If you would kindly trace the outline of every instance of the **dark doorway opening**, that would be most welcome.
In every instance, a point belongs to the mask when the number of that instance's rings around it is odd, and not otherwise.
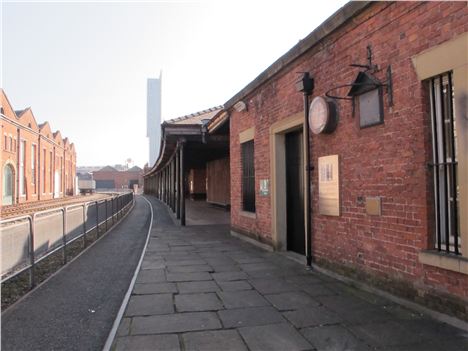
[[[300,130],[285,134],[286,177],[286,197],[287,249],[300,254],[305,254],[305,237],[304,214],[304,184],[303,171],[304,167],[303,142],[303,132]]]

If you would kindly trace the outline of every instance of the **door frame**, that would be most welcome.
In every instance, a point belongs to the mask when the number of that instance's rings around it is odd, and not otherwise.
[[[271,186],[271,228],[273,245],[277,251],[287,251],[287,230],[286,207],[286,183],[285,160],[285,134],[297,130],[304,129],[304,113],[302,112],[290,116],[275,123],[270,126],[269,134],[270,140],[270,164]],[[306,180],[306,171],[304,166],[303,174],[304,184],[304,226],[305,230],[304,235],[306,235],[307,229],[307,208],[308,194]],[[307,150],[306,148],[305,131],[303,137],[304,163]]]
[[[16,168],[13,162],[9,161],[8,161],[3,165],[2,174],[3,174],[2,181],[2,205],[6,205],[3,202],[5,195],[4,183],[5,181],[5,168],[9,166],[12,171],[12,198],[11,205],[15,204],[16,187]]]
[[[54,174],[54,185],[53,194],[53,198],[59,198],[60,196],[61,174],[59,170],[56,170]]]

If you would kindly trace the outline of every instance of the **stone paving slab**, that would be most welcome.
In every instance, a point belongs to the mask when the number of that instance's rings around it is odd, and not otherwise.
[[[168,335],[156,335],[134,336],[130,336],[117,338],[114,351],[146,351],[150,350],[159,351],[180,351],[180,346],[178,336],[174,334],[170,334]]]
[[[312,350],[313,346],[294,328],[289,324],[284,323],[280,324],[276,324],[263,326],[248,327],[240,328],[239,331],[251,351],[301,351]]]
[[[160,283],[139,283],[135,284],[133,291],[133,294],[138,295],[150,294],[171,293],[177,293],[178,291],[175,283],[162,282]]]
[[[222,327],[220,321],[215,312],[188,312],[186,313],[179,313],[167,315],[156,315],[144,317],[134,317],[131,326],[131,334],[135,335],[148,334],[156,334],[175,333],[204,330],[219,329]]]
[[[197,332],[183,334],[183,339],[186,351],[247,351],[248,349],[236,330],[221,330],[217,331]]]
[[[259,307],[245,308],[224,310],[217,312],[225,328],[235,328],[249,326],[256,326],[272,324],[279,323],[284,323],[285,319],[281,315],[276,309],[270,306],[263,307]]]
[[[239,271],[240,272],[228,272],[212,273],[212,277],[217,281],[230,281],[243,280],[248,278],[247,274]]]
[[[251,290],[252,288],[248,281],[244,280],[240,280],[238,281],[218,281],[217,283],[220,288],[224,291],[236,291],[247,290]]]
[[[330,326],[323,326],[312,328],[306,328],[301,330],[302,335],[319,351],[334,351],[338,350],[361,351],[370,351],[374,349],[364,342],[360,340],[346,328],[340,325],[334,325]]]
[[[203,272],[183,273],[169,273],[169,272],[165,275],[167,275],[167,281],[171,282],[175,282],[200,281],[212,280],[212,279],[211,275],[207,272]]]
[[[171,273],[184,273],[205,272],[212,272],[213,268],[211,266],[204,264],[206,265],[197,265],[177,266],[172,266],[168,267],[167,271]]]
[[[174,313],[174,308],[172,300],[172,294],[154,294],[152,295],[135,295],[131,296],[129,302],[125,315],[128,316],[138,316],[152,315]]]
[[[175,300],[176,310],[180,312],[211,311],[223,309],[223,305],[215,293],[197,293],[195,294],[180,294],[175,296]]]
[[[284,312],[283,315],[285,317],[297,328],[302,328],[306,327],[323,325],[332,324],[337,324],[343,322],[343,319],[335,313],[329,310],[322,306],[315,306],[313,307],[307,307],[292,311]]]
[[[281,254],[264,251],[229,235],[229,226],[201,226],[175,227],[167,216],[165,207],[150,197],[155,209],[156,217],[148,251],[143,260],[143,268],[140,272],[124,318],[120,325],[114,347],[132,349],[159,349],[152,344],[162,337],[159,348],[190,350],[217,351],[225,350],[276,351],[312,350],[321,351],[352,350],[367,351],[371,350],[394,351],[410,350],[439,351],[468,350],[467,333],[424,316],[381,297],[354,288],[332,278],[310,270]],[[160,306],[163,299],[167,307]]]
[[[145,270],[141,270],[139,274],[138,275],[136,282],[139,283],[153,283],[166,281],[166,278],[164,269],[149,269]]]
[[[186,257],[181,258],[179,255],[179,258],[166,259],[166,266],[170,267],[173,266],[187,266],[198,265],[202,265],[206,263],[203,259],[199,258],[195,259],[186,259]]]
[[[282,311],[289,310],[293,310],[311,306],[317,306],[320,304],[307,294],[303,292],[299,291],[300,292],[289,292],[277,294],[265,295],[265,298],[269,301],[278,309]]]
[[[218,272],[216,273],[223,272],[237,272],[241,271],[240,267],[236,266],[238,265],[231,264],[227,265],[223,264],[224,265],[217,265],[213,266],[214,272]]]
[[[279,293],[296,291],[300,290],[300,288],[282,279],[265,279],[261,278],[259,279],[250,279],[249,281],[253,286],[256,290],[262,294],[272,294]]]
[[[117,331],[117,336],[126,336],[130,334],[130,332],[131,318],[126,318],[124,317],[121,321],[121,322]]]
[[[243,291],[229,291],[217,292],[223,302],[225,307],[228,309],[233,308],[253,307],[260,306],[264,306],[269,305],[269,302],[256,291],[252,290],[247,290]]]
[[[217,284],[213,281],[191,281],[189,282],[180,282],[176,283],[179,291],[181,293],[191,293],[212,292],[216,292],[220,290]]]

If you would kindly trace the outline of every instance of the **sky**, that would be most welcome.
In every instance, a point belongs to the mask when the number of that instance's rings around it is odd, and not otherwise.
[[[98,166],[122,164],[130,157],[141,168],[148,160],[148,140],[146,136],[146,78],[157,78],[162,70],[162,120],[174,118],[223,104],[259,75],[264,70],[347,2],[343,0],[329,1],[296,0],[282,1],[241,0],[159,1],[98,2],[72,1],[25,2],[0,0],[1,30],[0,82],[15,110],[31,107],[38,123],[49,121],[53,131],[58,130],[75,144],[78,166]]]

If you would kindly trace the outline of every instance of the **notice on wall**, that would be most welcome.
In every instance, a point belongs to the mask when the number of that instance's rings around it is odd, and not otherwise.
[[[338,155],[331,155],[318,158],[319,194],[319,213],[324,215],[335,216],[340,216],[340,205],[339,182],[339,159]]]
[[[269,179],[261,179],[260,181],[260,185],[259,194],[262,196],[268,196],[269,194]]]

